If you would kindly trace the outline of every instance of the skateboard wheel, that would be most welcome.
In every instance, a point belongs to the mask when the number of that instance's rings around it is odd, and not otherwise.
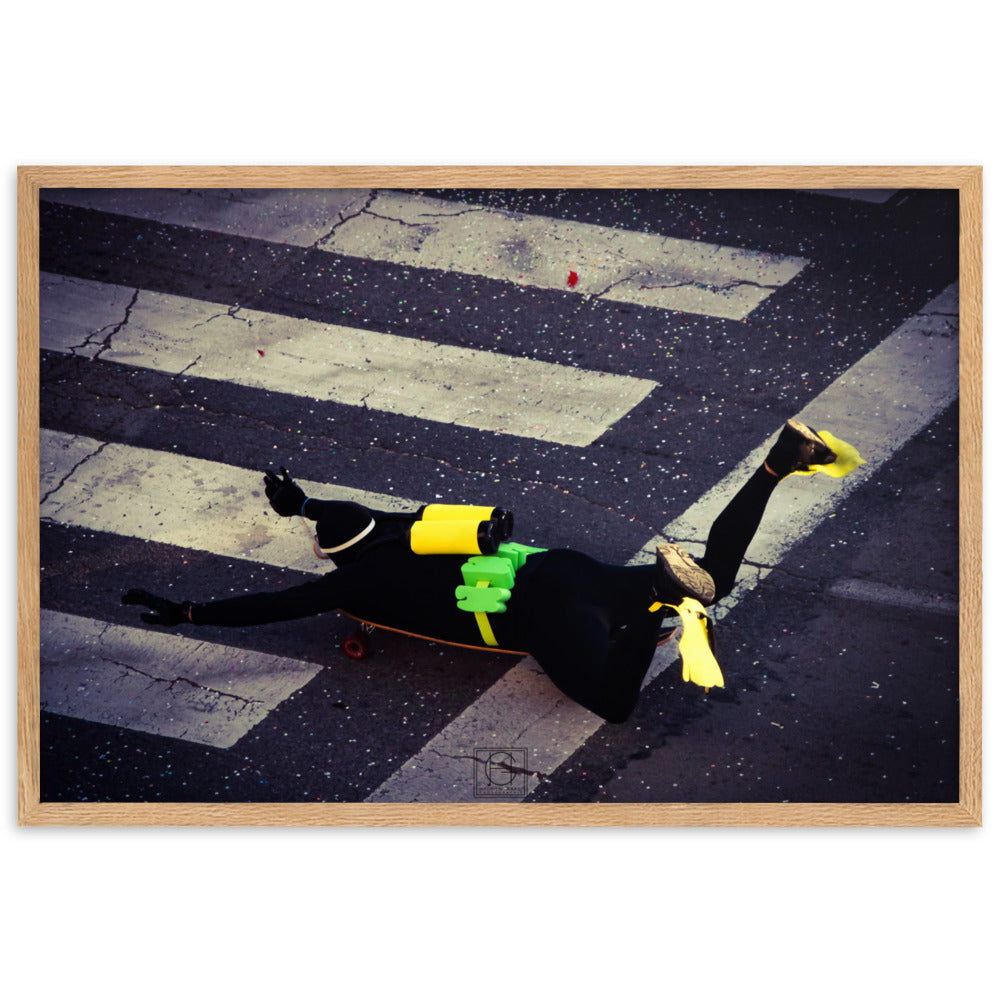
[[[363,632],[359,631],[352,634],[343,640],[340,647],[342,652],[349,658],[353,660],[360,660],[365,658],[369,653],[371,649],[371,642],[369,636]]]

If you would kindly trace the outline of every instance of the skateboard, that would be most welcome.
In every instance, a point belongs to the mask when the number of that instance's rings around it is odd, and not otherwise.
[[[373,650],[372,636],[378,629],[433,643],[481,652],[494,653],[523,657],[530,655],[528,652],[490,646],[469,644],[423,635],[365,620],[341,611],[345,616],[358,623],[358,628],[344,639],[340,646],[341,651],[350,659],[359,661],[365,659]],[[657,641],[658,646],[666,644],[677,632],[678,628],[668,628],[662,631]]]

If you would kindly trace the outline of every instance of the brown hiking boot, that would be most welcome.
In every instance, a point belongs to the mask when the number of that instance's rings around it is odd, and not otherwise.
[[[711,575],[696,563],[692,556],[680,546],[673,544],[664,544],[657,547],[656,581],[654,585],[654,599],[661,603],[675,606],[685,597],[692,597],[704,605],[708,604],[714,599],[715,593],[714,581]]]
[[[799,421],[793,419],[786,422],[777,441],[768,454],[765,463],[769,471],[780,479],[796,471],[803,471],[812,466],[829,464],[835,461],[837,457],[816,431]]]

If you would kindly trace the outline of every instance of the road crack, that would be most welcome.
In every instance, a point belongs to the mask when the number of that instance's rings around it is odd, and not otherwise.
[[[102,452],[111,442],[105,442],[101,443],[96,449],[79,460],[72,467],[62,478],[59,483],[46,492],[40,499],[39,506],[42,506],[70,480],[81,466]]]
[[[452,754],[446,753],[429,746],[428,750],[439,757],[458,761],[467,760],[482,765],[489,763],[497,770],[502,770],[514,774],[521,774],[537,778],[540,782],[548,779],[539,771],[510,764],[504,761],[496,760],[491,762],[474,754]]]
[[[90,356],[92,360],[97,360],[106,350],[110,349],[112,339],[129,321],[132,310],[136,304],[141,290],[136,288],[130,301],[126,306],[124,315],[121,321],[111,327],[106,326],[88,335],[82,343],[70,348],[70,353],[75,356],[77,351],[100,344],[96,352]],[[95,338],[103,337],[104,338],[99,341]]]
[[[178,677],[171,679],[156,676],[133,665],[109,656],[98,653],[100,659],[122,669],[128,674],[132,674],[148,679],[154,684],[166,685],[166,690],[170,691],[177,685],[186,685],[196,690],[215,697],[241,703],[247,707],[260,706],[266,704],[261,700],[237,695],[204,685],[185,677]],[[102,632],[99,638],[104,637]]]
[[[319,249],[324,244],[331,241],[338,230],[347,223],[367,213],[371,205],[378,196],[378,190],[371,189],[368,193],[366,200],[360,208],[353,212],[346,214],[342,211],[338,213],[338,220],[327,233],[315,241],[310,249]]]

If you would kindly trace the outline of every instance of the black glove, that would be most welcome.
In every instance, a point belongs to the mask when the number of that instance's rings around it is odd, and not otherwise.
[[[140,589],[131,589],[122,595],[121,602],[127,605],[137,604],[150,608],[151,612],[143,613],[140,618],[147,623],[166,626],[171,626],[188,621],[187,606],[162,598]]]
[[[300,514],[303,506],[307,498],[303,490],[294,483],[287,469],[281,468],[282,477],[269,470],[264,472],[265,493],[272,507],[280,516],[287,517]]]

